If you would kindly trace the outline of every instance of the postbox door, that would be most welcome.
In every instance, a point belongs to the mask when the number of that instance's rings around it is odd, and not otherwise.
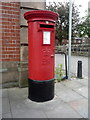
[[[35,22],[29,22],[29,30],[28,35],[29,39],[28,44],[29,42],[29,52],[28,50],[29,56],[29,74],[28,74],[30,79],[35,80],[43,81],[44,80],[49,80],[54,78],[54,49],[55,37],[55,33],[54,24],[50,24],[46,25],[45,23],[42,22],[42,23]],[[43,24],[45,25],[40,25],[43,23]]]
[[[51,26],[46,24],[46,26],[48,26],[47,30],[45,26],[45,28],[43,27],[42,31],[40,31],[42,35],[42,39],[41,54],[42,54],[41,57],[41,67],[42,77],[47,80],[53,79],[54,77],[54,50],[55,38],[55,34],[54,25]]]

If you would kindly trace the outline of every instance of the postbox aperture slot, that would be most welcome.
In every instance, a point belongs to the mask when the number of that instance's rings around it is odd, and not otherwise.
[[[50,25],[44,24],[40,24],[40,28],[54,28],[54,25]]]

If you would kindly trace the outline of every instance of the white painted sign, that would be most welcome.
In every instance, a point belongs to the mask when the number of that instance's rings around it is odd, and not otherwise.
[[[50,44],[50,32],[48,31],[44,31],[43,34],[43,44]]]

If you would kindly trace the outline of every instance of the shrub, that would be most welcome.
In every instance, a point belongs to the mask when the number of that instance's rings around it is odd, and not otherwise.
[[[64,70],[62,68],[62,64],[59,64],[59,66],[55,68],[56,79],[59,83],[61,81],[64,74]]]

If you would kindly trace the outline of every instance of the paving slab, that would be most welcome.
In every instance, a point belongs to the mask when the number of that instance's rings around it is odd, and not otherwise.
[[[44,111],[54,111],[52,110],[59,107],[57,106],[59,106],[65,102],[63,101],[58,97],[55,95],[53,99],[49,101],[45,102],[44,102],[43,106],[42,106]]]
[[[59,98],[56,96],[55,96],[53,100],[49,101],[44,103],[43,110],[44,112],[48,118],[77,118],[75,117],[80,118],[82,117],[73,109],[67,104]]]
[[[9,90],[8,88],[9,94],[9,96],[10,100],[15,101],[19,100],[23,100],[27,98],[28,94],[28,88],[10,88]]]
[[[0,114],[2,114],[2,98],[0,98]]]
[[[2,120],[2,114],[0,114],[0,120]]]
[[[2,89],[2,97],[4,98],[8,98],[9,97],[8,94],[8,89]]]
[[[64,103],[64,104],[57,105],[59,106],[57,107],[52,110],[45,111],[46,114],[48,118],[81,118],[81,116],[76,112],[68,105]]]
[[[88,87],[86,86],[84,86],[77,89],[74,89],[77,93],[85,97],[86,98],[88,98]]]
[[[42,104],[35,102],[32,101],[27,98],[28,99],[23,100],[11,101],[10,102],[12,112],[14,109],[18,109],[17,110],[22,108],[23,109],[34,109],[38,110],[39,107],[39,110],[42,110]]]
[[[73,79],[73,80],[80,83],[80,84],[88,86],[88,78],[79,79],[78,77],[78,79],[74,78]]]
[[[11,109],[13,118],[47,118],[47,117],[43,111],[42,108],[42,104],[35,102],[32,101],[27,98],[25,99],[20,100],[20,99],[15,101],[14,102],[12,98],[10,101]]]
[[[2,113],[2,118],[12,118],[11,112],[3,114]]]
[[[9,99],[7,98],[2,98],[2,114],[4,114],[10,112],[10,108]]]
[[[69,101],[70,106],[78,112],[82,117],[87,118],[88,118],[88,100],[83,98],[84,99],[77,100],[70,102]]]
[[[61,82],[62,84],[70,88],[78,93],[78,94],[83,96],[84,97],[88,98],[88,85],[87,87],[84,83],[83,85],[81,81],[80,83],[81,79],[80,78],[78,82],[78,80],[73,81],[75,80],[68,80]],[[84,80],[84,82],[85,82],[85,81]],[[86,80],[86,82],[87,82],[87,81]]]
[[[2,98],[2,89],[0,89],[0,98]]]
[[[69,106],[61,100],[56,95],[53,100],[46,102],[40,103],[34,102],[28,99],[16,101],[12,102],[14,101],[11,102],[11,106],[13,118],[64,118],[66,113],[66,118],[69,117],[74,118],[76,117],[81,118],[81,116],[77,113]],[[65,114],[64,112],[65,110]]]
[[[23,108],[25,109],[20,108],[22,109],[16,109],[12,110],[12,114],[13,118],[47,118],[47,117],[43,111],[38,110],[38,111],[34,109],[29,109]]]
[[[70,89],[74,89],[84,86],[82,84],[76,81],[72,80],[64,80],[66,81],[62,81],[61,83],[66,86],[72,88]]]
[[[90,105],[88,101],[88,117],[90,120]]]
[[[65,102],[74,101],[72,100],[82,99],[83,97],[77,93],[75,92],[71,89],[67,87],[60,83],[56,83],[56,87],[54,88],[56,88],[55,92],[57,96],[63,100]]]

